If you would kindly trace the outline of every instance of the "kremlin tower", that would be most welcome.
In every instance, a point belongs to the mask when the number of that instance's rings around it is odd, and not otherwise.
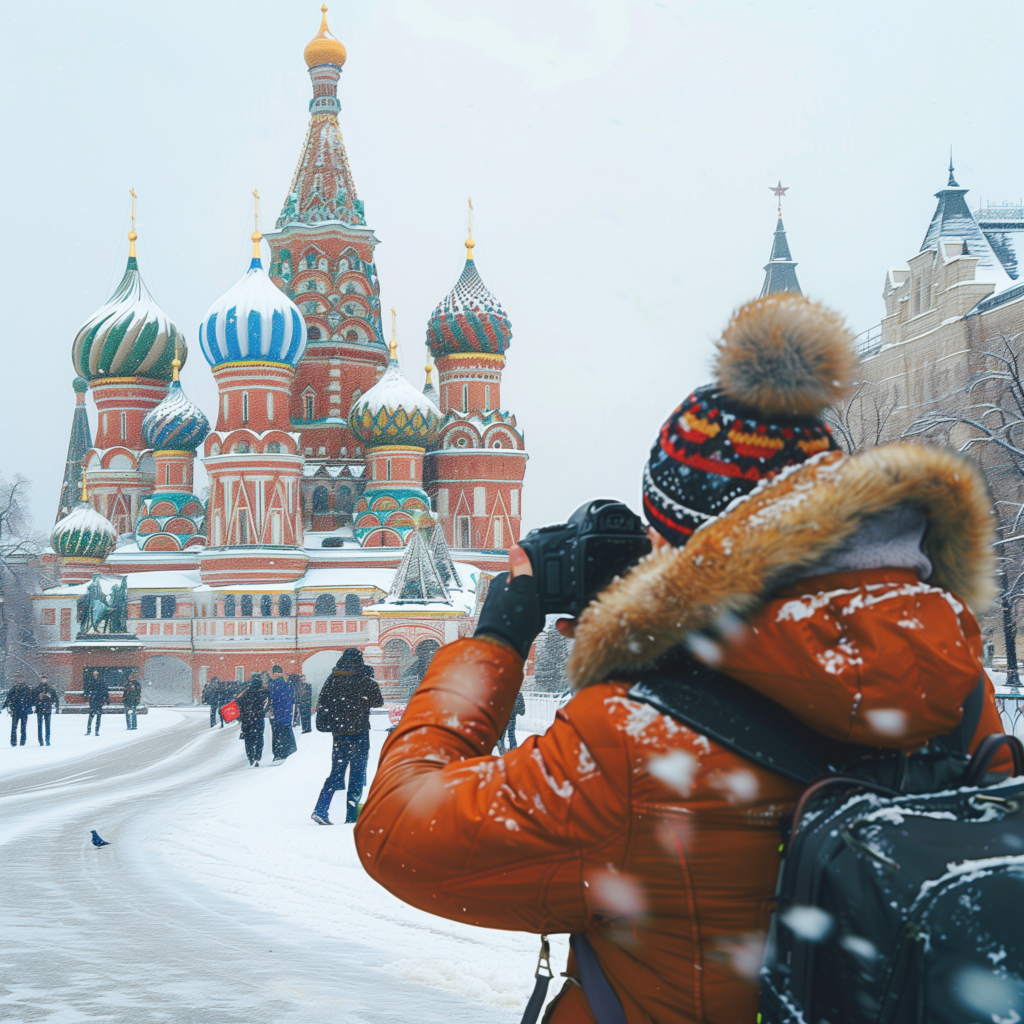
[[[143,497],[152,491],[156,471],[142,435],[142,418],[164,398],[172,372],[172,362],[178,349],[183,364],[188,353],[183,339],[174,325],[152,297],[140,276],[135,248],[133,192],[132,229],[129,234],[129,256],[124,276],[112,296],[80,328],[73,343],[72,358],[77,374],[90,385],[98,413],[98,426],[94,445],[85,455],[85,472],[94,505],[112,523],[119,536],[134,531]]]
[[[292,432],[289,409],[295,370],[306,348],[306,325],[294,303],[272,283],[261,263],[259,222],[252,236],[254,247],[249,269],[242,279],[210,307],[200,327],[200,344],[219,388],[217,427],[206,437],[203,461],[208,474],[210,490],[206,521],[208,548],[199,556],[203,581],[212,585],[248,582],[267,583],[294,580],[304,574],[308,559],[302,549],[303,529],[299,500],[303,461],[296,433]]]
[[[363,203],[358,198],[339,126],[338,82],[347,56],[345,47],[329,33],[325,6],[319,32],[303,51],[313,88],[309,124],[294,177],[274,232],[266,235],[272,251],[270,277],[298,306],[307,324],[308,348],[296,375],[291,401],[291,418],[307,463],[302,489],[306,523],[309,529],[331,531],[348,523],[356,494],[362,489],[364,454],[362,442],[349,429],[347,414],[352,404],[373,386],[388,366],[388,350],[383,338],[374,250],[377,240],[365,222]]]
[[[426,457],[425,483],[451,548],[504,551],[519,539],[521,522],[521,490],[527,461],[523,433],[517,429],[515,417],[501,409],[500,393],[501,375],[512,331],[507,314],[479,277],[473,253],[475,245],[470,229],[465,266],[451,293],[436,307],[427,326],[427,345],[438,366],[440,406],[444,418],[435,450]],[[428,388],[433,389],[428,373]]]
[[[379,382],[354,403],[349,414],[350,431],[367,446],[368,479],[354,509],[354,537],[364,547],[401,547],[425,517],[429,522],[429,499],[423,487],[423,465],[426,451],[436,440],[442,416],[431,398],[415,389],[402,374],[396,356],[394,333],[394,314],[392,310],[392,337],[388,367]]]

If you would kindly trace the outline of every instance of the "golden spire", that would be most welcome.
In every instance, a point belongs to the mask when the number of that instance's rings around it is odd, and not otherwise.
[[[397,343],[395,335],[395,329],[396,313],[393,307],[391,309],[391,339],[389,343],[390,359],[396,361],[397,361]]]
[[[473,207],[471,197],[468,198],[468,237],[465,243],[467,251],[467,260],[473,260],[473,249],[475,245],[472,235],[472,217]]]
[[[137,234],[135,230],[135,210],[136,194],[133,187],[129,192],[132,198],[131,203],[131,229],[128,235],[129,245],[129,258],[136,258],[135,242],[137,238]]]
[[[326,64],[342,67],[347,59],[347,55],[345,47],[331,32],[327,23],[327,6],[321,6],[322,17],[320,28],[317,34],[307,45],[304,50],[303,56],[308,68]]]
[[[426,386],[431,386],[432,382],[432,378],[431,378],[433,367],[428,361],[424,368],[427,378],[426,382]]]
[[[179,346],[177,338],[175,340],[175,351],[174,358],[172,361],[172,382],[179,382],[179,374],[181,363],[179,356]]]
[[[259,210],[259,199],[258,190],[254,188],[253,192],[255,208],[254,218],[255,224],[255,229],[251,235],[251,239],[254,245],[253,254],[253,259],[260,259],[260,242],[263,237],[259,230],[258,224]]]

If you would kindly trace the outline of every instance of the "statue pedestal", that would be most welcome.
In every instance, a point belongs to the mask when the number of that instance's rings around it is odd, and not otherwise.
[[[65,649],[70,656],[71,684],[63,695],[64,709],[70,713],[88,704],[83,692],[85,679],[95,670],[99,670],[101,678],[110,690],[109,703],[119,705],[121,689],[132,673],[142,676],[144,644],[134,635],[126,633],[90,634],[81,635]]]

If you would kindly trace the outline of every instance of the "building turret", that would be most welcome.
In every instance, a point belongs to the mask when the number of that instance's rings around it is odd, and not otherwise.
[[[377,272],[374,261],[375,235],[366,225],[363,203],[358,197],[338,121],[340,110],[337,87],[347,56],[344,46],[331,35],[323,6],[320,30],[303,52],[313,87],[309,125],[289,191],[274,230],[266,236],[272,251],[269,278],[296,303],[307,325],[308,347],[297,369],[291,402],[291,420],[307,462],[302,498],[316,529],[333,529],[345,523],[353,495],[362,488],[363,446],[348,428],[350,405],[374,385],[388,366],[388,351],[383,337]]]
[[[60,559],[60,574],[62,582],[72,584],[84,582],[90,578],[116,546],[118,537],[113,524],[96,510],[88,499],[87,485],[83,483],[81,500],[69,514],[57,522],[51,533],[50,542],[53,549]]]
[[[769,263],[764,267],[765,277],[760,297],[779,292],[802,292],[796,276],[796,262],[792,259],[781,214],[781,200],[789,188],[781,186],[781,182],[771,189],[778,199],[778,216]]]
[[[452,548],[502,552],[519,538],[521,523],[521,491],[527,459],[523,434],[517,429],[515,417],[501,408],[501,375],[512,332],[508,315],[480,278],[474,257],[475,243],[470,229],[465,265],[454,287],[436,308],[427,324],[427,345],[436,362],[439,376],[440,409],[445,416],[435,449],[427,455],[425,482],[447,540]]]
[[[143,438],[153,451],[155,482],[153,494],[146,499],[136,529],[136,540],[140,549],[147,551],[175,551],[206,545],[203,504],[193,494],[193,475],[195,452],[210,431],[209,422],[201,410],[184,395],[179,378],[180,360],[174,358],[172,383],[164,400],[144,418],[142,426]]]
[[[290,431],[289,400],[295,369],[306,347],[306,326],[294,303],[271,282],[262,266],[258,225],[252,236],[254,247],[249,269],[241,280],[211,306],[200,327],[200,344],[219,388],[217,427],[205,438],[203,461],[209,477],[210,493],[206,522],[208,546],[201,556],[202,579],[208,584],[219,585],[235,582],[276,582],[297,579],[305,570],[307,559],[302,549],[303,532],[299,498],[303,462],[296,435]]]
[[[66,516],[78,502],[82,487],[83,466],[86,455],[92,446],[92,437],[85,404],[85,396],[89,388],[88,381],[81,377],[76,377],[72,385],[76,400],[66,460],[65,470],[58,505],[57,521]]]
[[[353,513],[355,538],[365,547],[402,546],[417,524],[429,516],[430,502],[423,486],[423,463],[425,452],[436,439],[442,416],[430,398],[418,391],[402,374],[396,355],[396,341],[392,336],[389,365],[379,382],[353,404],[350,415],[352,433],[367,447],[367,477],[364,491],[356,501]]]
[[[96,439],[84,462],[93,503],[114,525],[120,535],[133,531],[144,496],[153,489],[154,467],[141,432],[143,417],[164,398],[171,375],[176,345],[183,363],[188,350],[178,329],[153,298],[140,275],[135,248],[133,192],[132,229],[129,233],[129,255],[125,272],[113,295],[80,328],[73,343],[72,358],[77,373],[90,384],[98,414]]]

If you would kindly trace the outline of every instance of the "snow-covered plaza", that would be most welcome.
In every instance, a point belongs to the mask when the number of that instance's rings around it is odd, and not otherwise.
[[[26,747],[0,746],[0,1020],[65,1024],[82,1021],[229,1024],[344,1022],[518,1022],[531,988],[539,940],[523,933],[488,931],[435,918],[402,904],[365,875],[357,862],[350,826],[318,827],[308,817],[330,765],[331,737],[319,732],[298,736],[299,751],[279,767],[248,768],[235,726],[210,730],[207,709],[154,709],[129,733],[121,716],[105,716],[101,736],[86,736],[84,715],[55,715],[51,747],[38,746],[32,718]],[[553,964],[565,962],[567,937],[555,937]],[[370,763],[372,772],[385,733],[374,731]],[[89,839],[93,828],[111,845],[96,850]]]

